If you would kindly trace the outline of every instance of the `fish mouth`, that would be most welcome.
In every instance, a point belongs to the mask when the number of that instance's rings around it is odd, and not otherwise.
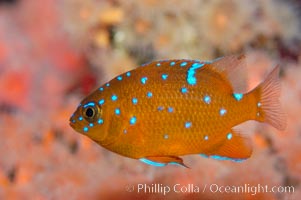
[[[72,116],[69,120],[69,124],[74,130],[75,128],[75,122],[73,117]]]
[[[80,132],[80,129],[75,125],[77,124],[75,124],[71,121],[70,120],[69,124],[76,132]]]
[[[77,132],[81,133],[81,131],[80,124],[78,124],[77,120],[76,122],[74,116],[73,118],[72,116],[69,120],[69,125]]]
[[[73,129],[74,127],[74,123],[72,122],[71,121],[70,119],[69,124]]]

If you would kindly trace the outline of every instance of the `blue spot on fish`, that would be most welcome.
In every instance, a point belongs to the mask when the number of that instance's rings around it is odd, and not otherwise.
[[[233,96],[237,101],[240,101],[243,97],[244,95],[240,93],[234,93]]]
[[[116,101],[118,99],[117,95],[112,95],[111,99],[113,100],[111,101]]]
[[[203,99],[206,104],[210,104],[211,100],[211,97],[207,95],[206,96],[205,95]]]
[[[128,71],[126,74],[127,77],[130,77],[131,75],[130,71],[129,73]]]
[[[118,76],[117,79],[117,80],[121,81],[122,80],[122,76]]]
[[[169,113],[173,112],[174,108],[173,110],[173,107],[168,107],[168,112],[171,112]]]
[[[182,67],[186,66],[187,64],[187,62],[183,62],[179,65]]]
[[[105,85],[108,87],[111,85],[108,83]]]
[[[230,140],[231,140],[233,136],[232,133],[228,133],[227,135],[227,139]]]
[[[121,112],[119,108],[117,108],[116,107],[115,112],[116,115],[120,115]]]
[[[189,90],[185,87],[181,88],[181,90],[182,93],[187,93],[188,91]]]
[[[227,111],[223,108],[222,109],[221,108],[219,112],[221,116],[225,115]]]
[[[168,74],[162,74],[162,79],[165,80],[168,78]]]
[[[170,61],[170,66],[174,66],[175,64],[175,62],[173,60],[171,63]]]
[[[147,92],[147,97],[151,98],[153,96],[152,92]]]
[[[84,127],[83,130],[84,132],[88,132],[89,128],[88,130],[88,127]]]
[[[99,100],[98,104],[99,102],[99,106],[100,105],[104,104],[105,100],[104,99],[100,99],[102,100]]]
[[[95,103],[93,102],[90,102],[86,103],[83,107],[85,108],[91,106],[95,106]]]
[[[101,91],[105,90],[101,87],[98,89]]]
[[[197,80],[195,76],[196,70],[196,69],[200,68],[204,66],[204,64],[198,63],[194,63],[188,70],[187,74],[187,78],[186,79],[188,83],[188,84],[193,85],[195,85],[197,82]]]
[[[142,77],[141,79],[141,83],[144,84],[146,84],[146,81],[149,79],[146,77]]]
[[[158,167],[162,167],[166,165],[167,164],[152,161],[145,158],[140,158],[139,160],[142,162],[146,163],[146,164]]]
[[[84,120],[83,119],[83,117],[81,116],[77,119],[80,121]]]
[[[161,63],[157,63],[156,66],[161,66]]]
[[[137,119],[134,115],[130,120],[130,124],[133,125],[136,123]]]
[[[205,135],[204,138],[204,140],[208,140],[209,139],[208,135]]]
[[[104,120],[103,122],[103,119],[98,119],[98,124],[103,124]]]
[[[161,111],[165,108],[163,106],[159,106],[158,109],[158,111]]]
[[[185,122],[185,128],[189,128],[193,125],[192,124],[191,122]]]
[[[132,102],[135,106],[138,102],[138,99],[136,98],[132,98]]]
[[[89,126],[92,127],[95,125],[92,123],[90,123]]]

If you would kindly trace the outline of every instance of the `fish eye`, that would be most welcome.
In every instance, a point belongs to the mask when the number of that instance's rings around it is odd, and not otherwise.
[[[89,118],[93,118],[94,114],[95,116],[95,112],[94,108],[92,108],[88,107],[85,112],[86,117]]]
[[[96,121],[98,117],[100,112],[99,111],[98,107],[94,105],[92,106],[87,106],[85,107],[84,105],[82,112],[84,118],[89,122],[94,122]]]

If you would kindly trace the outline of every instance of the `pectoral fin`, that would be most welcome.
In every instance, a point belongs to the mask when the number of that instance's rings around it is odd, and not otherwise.
[[[211,152],[207,152],[201,155],[207,157],[205,156],[212,158],[220,160],[229,160],[233,161],[240,162],[250,157],[252,153],[252,149],[250,143],[248,139],[239,134],[234,130],[232,130],[225,134],[225,141],[220,147],[215,150]]]
[[[139,160],[145,163],[150,165],[159,167],[166,166],[168,164],[175,164],[180,165],[184,167],[189,168],[189,167],[184,164],[182,159],[180,157],[174,156],[152,156],[150,157],[140,158]]]

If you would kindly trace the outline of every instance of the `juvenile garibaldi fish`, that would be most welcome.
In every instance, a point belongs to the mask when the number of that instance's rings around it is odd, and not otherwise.
[[[280,109],[279,97],[280,93],[280,86],[278,78],[279,70],[278,66],[274,68],[262,83],[251,91],[247,92],[242,91],[244,75],[239,72],[245,61],[245,55],[232,55],[210,61],[203,61],[183,59],[179,60],[166,60],[148,63],[138,68],[120,75],[110,81],[85,98],[80,104],[70,119],[70,125],[77,131],[93,140],[106,149],[124,156],[136,159],[151,165],[162,166],[169,164],[178,164],[186,166],[180,156],[192,154],[198,154],[216,159],[225,160],[241,161],[250,157],[252,152],[249,140],[232,127],[249,120],[254,120],[268,123],[280,130],[284,130],[286,123],[284,115]]]

